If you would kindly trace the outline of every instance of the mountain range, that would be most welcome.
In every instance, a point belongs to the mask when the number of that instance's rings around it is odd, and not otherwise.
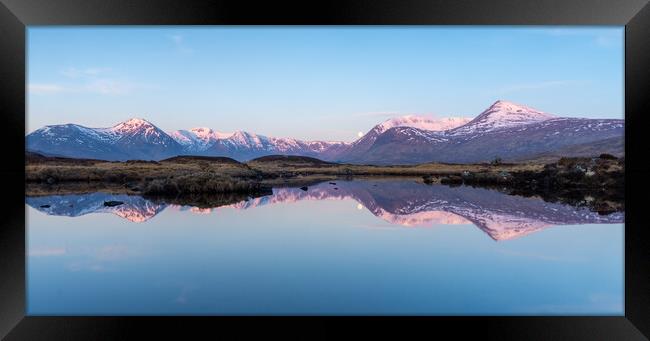
[[[414,164],[428,162],[469,163],[489,161],[498,157],[505,161],[522,160],[552,155],[563,156],[579,156],[596,155],[605,152],[619,156],[624,155],[624,119],[596,119],[560,117],[518,104],[499,100],[473,119],[459,117],[436,119],[412,115],[393,118],[378,124],[354,142],[330,141],[305,141],[292,138],[270,137],[244,131],[222,133],[206,127],[166,132],[144,119],[134,118],[107,128],[90,128],[74,124],[52,125],[41,128],[26,136],[26,150],[46,155],[121,161],[133,159],[144,160],[158,160],[180,155],[225,156],[244,161],[263,156],[276,154],[309,156],[328,161],[367,164]]]

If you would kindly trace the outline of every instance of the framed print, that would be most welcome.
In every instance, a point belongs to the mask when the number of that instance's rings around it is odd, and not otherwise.
[[[539,340],[646,340],[650,334],[648,234],[642,215],[648,172],[646,130],[650,11],[647,1],[490,1],[325,2],[305,4],[180,1],[2,1],[2,74],[5,219],[0,233],[2,274],[0,335],[8,339],[136,339],[199,333],[280,335],[337,338],[341,326],[365,336],[446,331],[460,339]]]

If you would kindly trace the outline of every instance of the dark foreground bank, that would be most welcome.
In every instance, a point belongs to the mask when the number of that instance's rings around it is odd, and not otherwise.
[[[28,153],[26,157],[26,195],[46,195],[56,193],[81,193],[99,190],[143,195],[152,197],[197,198],[218,194],[257,196],[270,193],[272,187],[283,186],[303,186],[322,181],[360,177],[410,177],[425,183],[439,183],[452,186],[463,185],[493,188],[510,194],[541,197],[548,201],[558,201],[575,205],[584,205],[595,211],[605,213],[624,210],[624,159],[605,154],[591,158],[563,158],[556,162],[544,164],[535,162],[511,164],[497,162],[477,164],[448,164],[432,163],[416,165],[379,166],[330,163],[308,157],[288,156],[263,157],[243,163],[225,157],[177,157],[160,161],[138,161],[112,162],[97,160],[85,160],[51,157]]]

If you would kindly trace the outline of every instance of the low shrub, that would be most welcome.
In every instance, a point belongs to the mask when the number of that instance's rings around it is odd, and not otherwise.
[[[619,159],[615,156],[607,153],[602,153],[604,154],[600,154],[599,158],[602,159],[612,160],[616,160]]]
[[[202,172],[204,173],[198,173],[160,179],[155,179],[146,183],[142,187],[142,193],[148,195],[177,194],[210,193],[245,193],[257,191],[262,189],[261,184],[255,181],[244,181],[222,176],[219,176],[212,173]]]

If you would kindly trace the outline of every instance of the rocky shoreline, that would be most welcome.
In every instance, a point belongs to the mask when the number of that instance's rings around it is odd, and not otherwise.
[[[624,211],[624,189],[625,185],[624,168],[624,158],[617,158],[607,154],[603,154],[598,157],[592,158],[563,158],[556,162],[544,165],[542,171],[488,172],[463,172],[459,174],[437,177],[433,175],[423,176],[424,183],[439,183],[452,186],[461,185],[490,188],[514,195],[529,196],[538,196],[547,201],[567,203],[576,206],[584,206],[603,214],[619,211]]]

